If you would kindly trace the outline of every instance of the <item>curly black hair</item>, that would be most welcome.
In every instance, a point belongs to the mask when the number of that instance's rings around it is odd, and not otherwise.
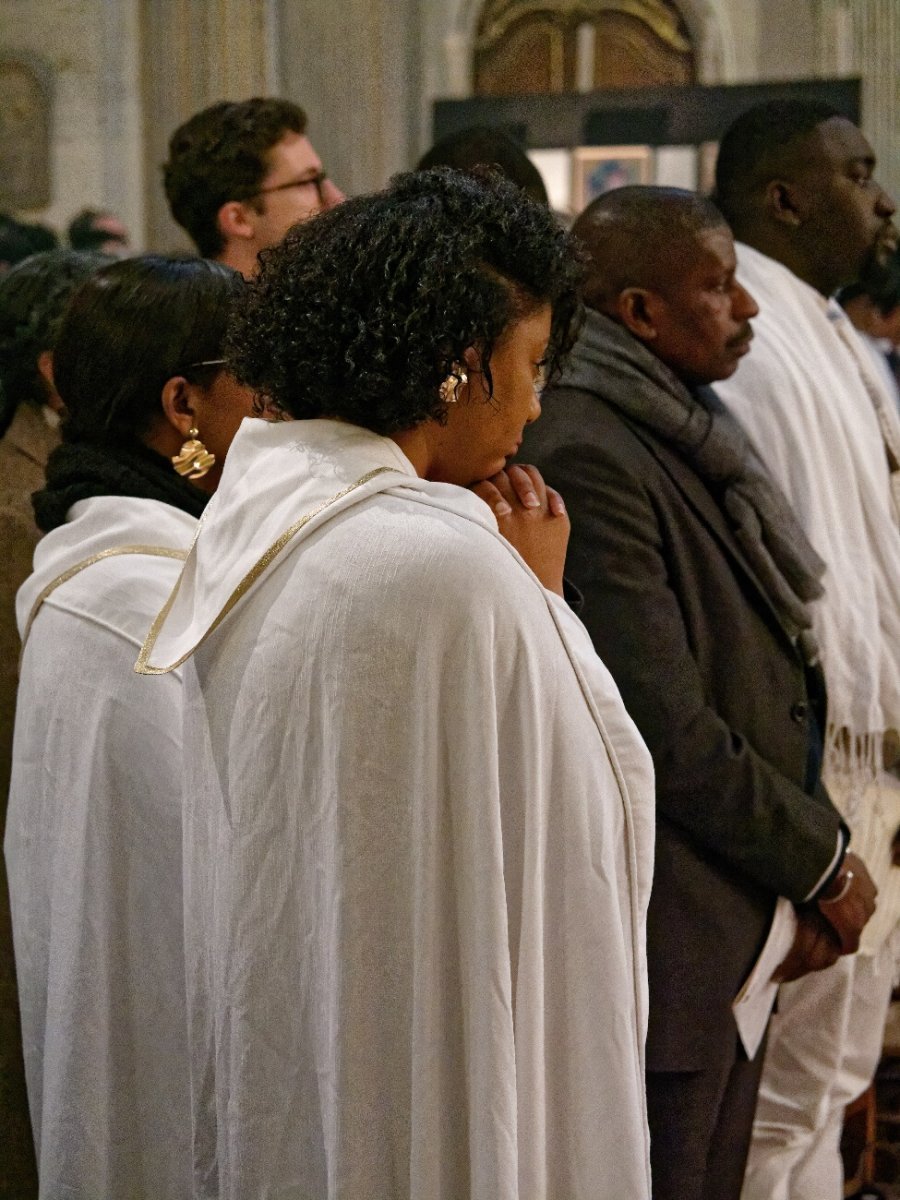
[[[546,363],[548,378],[555,374],[576,333],[581,257],[576,245],[548,209],[528,199],[517,186],[493,172],[460,173],[446,167],[397,176],[385,191],[351,200],[292,229],[282,243],[261,254],[261,271],[233,316],[225,348],[233,372],[274,406],[296,418],[338,417],[384,435],[409,429],[431,419],[444,420],[446,409],[439,392],[442,380],[458,371],[468,347],[478,349],[489,389],[491,350],[510,324],[549,303],[553,314]]]
[[[173,217],[188,232],[203,257],[215,257],[223,249],[224,243],[217,221],[218,210],[228,201],[249,199],[257,193],[268,169],[267,153],[288,133],[305,134],[307,120],[304,111],[291,101],[275,98],[253,98],[240,102],[219,102],[194,115],[172,134],[169,144],[169,158],[163,167],[164,187]]]

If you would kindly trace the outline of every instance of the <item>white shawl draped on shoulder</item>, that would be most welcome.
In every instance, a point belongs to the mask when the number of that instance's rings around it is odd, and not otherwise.
[[[900,728],[900,538],[883,433],[875,401],[881,401],[885,410],[894,409],[868,363],[867,355],[849,321],[785,267],[749,247],[738,244],[739,278],[760,304],[752,348],[732,378],[715,386],[718,394],[746,427],[764,464],[789,497],[815,549],[826,562],[825,597],[812,607],[829,693],[829,721],[834,752],[847,744],[840,731],[849,730],[858,752],[874,767],[885,731]],[[895,421],[891,410],[883,417]]]
[[[180,677],[173,673],[158,688],[133,674],[133,662],[146,630],[177,578],[198,522],[164,502],[99,496],[73,505],[67,523],[48,534],[36,547],[34,571],[17,596],[18,629],[27,636],[21,667],[5,848],[10,890],[28,1093],[38,1158],[41,1197],[116,1197],[179,1200],[190,1194],[191,1156],[182,922]]]
[[[878,784],[884,773],[885,736],[900,731],[900,533],[897,502],[900,477],[894,469],[900,458],[900,416],[849,319],[834,301],[828,301],[781,264],[743,244],[738,244],[738,278],[760,304],[753,345],[734,376],[715,389],[747,430],[764,464],[790,499],[812,544],[826,563],[825,596],[811,607],[828,690],[826,780],[834,799],[854,826],[854,848],[864,855],[880,890],[878,910],[864,933],[864,945],[871,948],[891,932],[900,912],[900,872],[891,867],[890,843],[900,822],[900,808]]]
[[[175,596],[154,627],[138,668],[154,673],[184,661],[186,762],[186,925],[194,1097],[196,1186],[203,1196],[347,1200],[579,1200],[646,1200],[650,1193],[643,1076],[646,993],[644,922],[652,872],[653,785],[651,760],[581,625],[559,599],[549,595],[499,533],[490,510],[464,489],[421,481],[393,441],[335,421],[243,425]]]

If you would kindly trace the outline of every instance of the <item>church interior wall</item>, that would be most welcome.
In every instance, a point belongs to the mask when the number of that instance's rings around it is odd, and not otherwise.
[[[178,0],[4,0],[0,9],[0,57],[26,57],[45,66],[52,83],[52,195],[48,207],[20,214],[61,228],[85,205],[111,208],[131,227],[135,244],[171,248],[185,241],[167,215],[158,172],[169,133],[186,116],[216,99],[279,91],[307,108],[313,141],[335,180],[350,194],[382,186],[393,173],[411,166],[430,142],[432,101],[471,94],[473,37],[484,0],[207,0],[189,5]],[[900,8],[895,0],[680,0],[694,43],[701,82],[730,83],[859,73],[863,75],[863,124],[882,161],[881,176],[896,195],[900,191]]]
[[[138,78],[137,8],[134,0],[4,0],[0,9],[0,57],[33,63],[49,83],[51,98],[51,196],[49,206],[17,213],[26,220],[41,220],[60,230],[83,206],[106,207],[116,211],[140,239],[142,229],[144,184],[141,160],[142,118]]]

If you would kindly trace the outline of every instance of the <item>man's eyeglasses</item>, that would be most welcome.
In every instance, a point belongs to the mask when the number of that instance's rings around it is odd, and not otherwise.
[[[323,190],[324,183],[328,177],[324,169],[313,176],[299,180],[294,180],[260,189],[245,199],[252,199],[259,196],[295,188],[314,188],[317,194],[320,203],[324,203]]]

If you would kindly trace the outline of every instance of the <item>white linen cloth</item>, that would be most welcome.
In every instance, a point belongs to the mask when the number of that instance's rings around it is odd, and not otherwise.
[[[10,891],[27,1083],[42,1198],[144,1197],[148,1200],[179,1200],[191,1194],[190,1115],[182,935],[180,677],[175,672],[156,687],[133,674],[133,660],[154,615],[174,584],[198,522],[161,501],[102,496],[75,503],[66,524],[49,533],[37,546],[33,573],[17,594],[17,617],[21,634],[45,588],[79,563],[124,547],[164,548],[179,557],[139,552],[99,558],[51,591],[36,610],[22,658],[5,849]]]
[[[737,276],[761,306],[754,323],[755,341],[733,377],[716,385],[717,393],[743,424],[767,468],[788,496],[814,547],[826,563],[825,597],[811,605],[828,691],[827,762],[833,774],[852,774],[855,785],[848,791],[848,818],[854,819],[862,790],[881,770],[884,734],[900,730],[900,533],[886,444],[895,462],[900,461],[900,421],[895,404],[880,383],[856,331],[837,303],[829,302],[780,263],[739,242]]]
[[[489,508],[465,489],[422,481],[394,442],[350,425],[322,420],[270,425],[244,422],[176,593],[147,642],[138,667],[157,672],[185,659],[186,817],[186,926],[198,1195],[227,1198],[268,1197],[327,1200],[527,1200],[648,1198],[651,1193],[642,1061],[647,1009],[644,931],[652,868],[654,814],[652,762],[586,632],[561,600],[547,592],[499,532]]]

